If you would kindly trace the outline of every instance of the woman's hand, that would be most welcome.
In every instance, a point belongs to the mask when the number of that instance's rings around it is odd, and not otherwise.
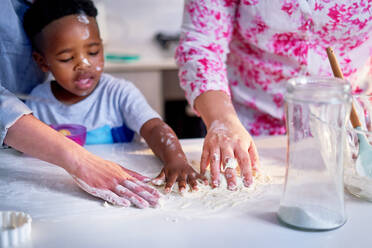
[[[210,165],[211,177],[213,187],[218,187],[220,183],[219,177],[222,169],[227,181],[228,189],[232,190],[236,190],[236,172],[235,167],[239,166],[244,185],[248,187],[252,182],[252,176],[254,172],[258,168],[259,160],[257,150],[251,136],[246,130],[238,118],[229,96],[225,92],[219,91],[207,91],[199,96],[195,101],[195,107],[200,114],[207,127],[207,134],[205,138],[201,160],[201,174],[204,174],[208,165]]]
[[[64,168],[75,180],[80,187],[87,192],[93,195],[111,203],[123,206],[129,206],[132,204],[141,208],[149,206],[156,206],[161,195],[156,190],[145,184],[141,181],[149,181],[149,179],[132,171],[125,169],[117,164],[103,159],[92,154],[76,143],[54,130],[31,115],[25,115],[20,118],[9,129],[4,142],[16,149],[32,156]]]
[[[174,162],[170,163],[164,165],[164,167],[158,176],[152,180],[152,183],[159,186],[165,184],[165,192],[168,193],[172,190],[173,185],[178,182],[179,193],[183,193],[186,188],[186,184],[189,184],[190,188],[194,191],[198,191],[197,181],[201,181],[205,184],[208,184],[206,177],[198,173],[191,167],[187,161],[185,155],[182,159],[181,155],[178,160]]]
[[[206,169],[210,163],[211,178],[213,187],[218,187],[220,184],[220,172],[223,171],[227,181],[228,189],[231,190],[236,190],[237,186],[236,179],[236,172],[235,168],[239,165],[244,185],[247,187],[251,185],[253,172],[257,170],[258,160],[258,154],[252,138],[242,125],[239,120],[233,122],[229,121],[224,121],[216,120],[211,123],[204,141],[203,149],[200,166],[201,166],[201,174],[205,174]]]
[[[82,164],[84,165],[75,170],[70,173],[73,177],[76,183],[85,191],[92,195],[100,198],[113,204],[127,207],[132,204],[140,208],[145,208],[150,206],[155,207],[157,206],[160,195],[157,190],[145,184],[150,179],[132,171],[126,169],[112,162],[105,160],[90,154]]]

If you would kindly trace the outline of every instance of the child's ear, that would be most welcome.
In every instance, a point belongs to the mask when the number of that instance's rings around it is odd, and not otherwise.
[[[32,55],[34,59],[43,72],[47,72],[49,71],[49,67],[43,55],[38,52],[34,51],[33,51]]]

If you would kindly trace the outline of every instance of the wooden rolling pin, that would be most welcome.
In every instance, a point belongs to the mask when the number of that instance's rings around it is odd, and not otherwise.
[[[326,49],[328,57],[334,76],[338,78],[344,79],[344,77],[337,60],[333,50],[330,46]],[[350,116],[350,120],[354,128],[359,127],[361,127],[361,123],[359,119],[353,103],[352,102],[352,107]]]

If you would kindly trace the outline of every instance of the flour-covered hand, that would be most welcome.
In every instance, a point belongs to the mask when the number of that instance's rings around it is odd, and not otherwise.
[[[139,208],[145,208],[150,206],[154,207],[157,206],[160,195],[157,190],[147,185],[143,181],[147,181],[147,178],[133,171],[124,168],[112,162],[104,160],[95,156],[89,156],[90,160],[89,161],[85,161],[84,166],[78,168],[71,173],[76,183],[85,191],[92,195],[100,198],[113,204],[127,207],[133,204]]]
[[[208,165],[210,165],[211,179],[212,187],[218,187],[220,184],[220,173],[223,172],[227,181],[228,190],[237,190],[236,172],[235,167],[239,166],[244,185],[247,187],[251,185],[253,172],[257,170],[259,160],[256,148],[252,138],[236,117],[236,120],[214,120],[209,127],[205,138],[201,160],[201,174],[205,174]]]
[[[157,185],[161,185],[165,183],[165,187],[164,189],[166,193],[169,193],[172,189],[173,186],[177,181],[178,183],[179,192],[182,193],[186,190],[186,185],[189,184],[190,188],[194,191],[198,191],[197,181],[200,181],[208,185],[208,181],[205,176],[202,175],[195,171],[186,160],[186,156],[177,161],[165,164],[164,168],[162,170],[158,176],[152,180],[153,184]]]

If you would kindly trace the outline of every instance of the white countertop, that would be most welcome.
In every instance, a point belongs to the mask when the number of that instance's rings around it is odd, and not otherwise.
[[[27,212],[32,216],[32,241],[20,247],[163,247],[310,247],[371,247],[372,241],[371,229],[372,225],[372,203],[359,200],[346,193],[346,205],[348,220],[344,226],[336,230],[324,232],[307,232],[291,229],[278,223],[276,215],[282,190],[285,168],[285,137],[275,137],[271,138],[261,138],[256,140],[261,159],[261,166],[274,180],[269,184],[256,185],[252,192],[238,192],[231,199],[242,199],[227,206],[220,191],[210,190],[193,194],[189,193],[183,197],[174,193],[164,198],[163,206],[159,208],[142,210],[134,208],[103,207],[103,201],[90,196],[81,191],[73,182],[70,176],[63,170],[47,163],[23,155],[13,150],[0,150],[0,210],[13,210]],[[87,149],[107,159],[115,161],[149,176],[154,176],[160,171],[161,165],[144,144],[90,145]],[[195,164],[199,162],[202,143],[200,138],[190,140],[182,140],[182,144],[190,161]]]
[[[105,54],[128,55],[138,55],[139,59],[135,60],[119,61],[111,61],[106,59],[105,62],[104,71],[108,73],[132,71],[152,71],[169,70],[173,70],[178,69],[174,58],[174,54],[175,46],[168,50],[162,50],[159,45],[152,42],[150,42],[145,45],[139,45],[138,47],[128,48],[127,50],[110,48],[105,48]]]
[[[107,61],[105,62],[104,71],[107,73],[123,72],[144,71],[152,71],[169,70],[173,70],[177,69],[176,63],[175,62],[173,58],[154,58],[140,57],[137,61],[121,62],[111,62]]]

